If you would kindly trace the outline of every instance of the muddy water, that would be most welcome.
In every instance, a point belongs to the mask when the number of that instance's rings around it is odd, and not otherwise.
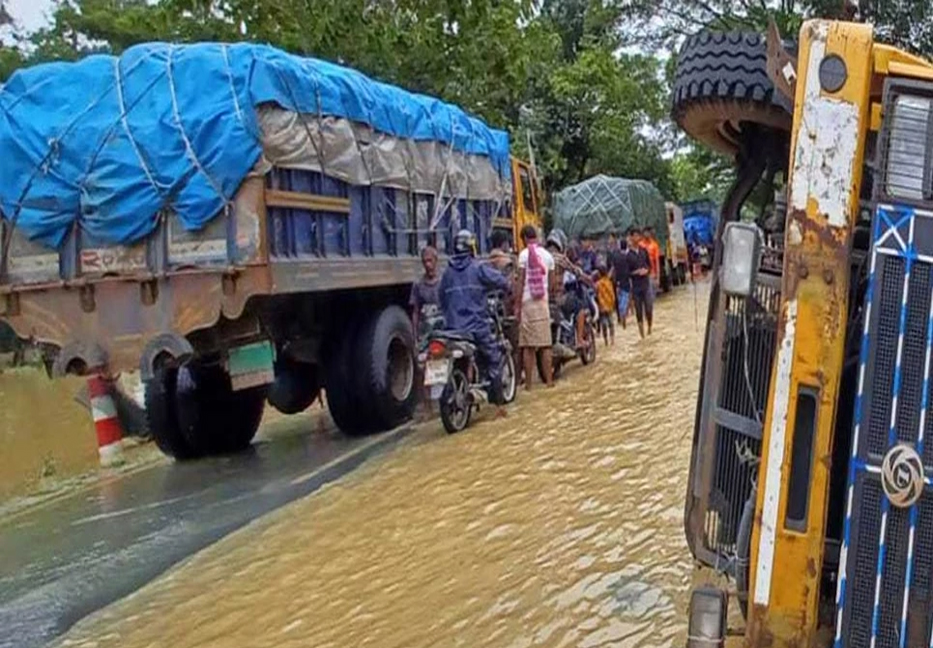
[[[224,540],[136,594],[78,625],[63,641],[65,646],[138,648],[185,647],[503,646],[657,647],[683,645],[690,563],[682,532],[682,511],[702,338],[695,329],[693,289],[684,289],[658,303],[655,336],[638,343],[634,329],[619,333],[615,348],[600,347],[598,363],[589,368],[570,367],[556,389],[523,395],[505,420],[491,420],[486,413],[466,433],[448,438],[437,423],[428,424],[395,451],[315,496],[295,503]]]
[[[43,481],[82,472],[98,464],[96,440],[92,420],[87,411],[74,401],[74,396],[83,383],[81,379],[50,380],[41,368],[23,367],[3,371],[0,375],[0,475],[0,499],[36,489]]]

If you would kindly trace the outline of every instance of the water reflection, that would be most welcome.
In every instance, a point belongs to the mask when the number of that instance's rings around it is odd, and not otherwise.
[[[63,641],[63,645],[88,647],[279,646],[473,646],[614,646],[646,648],[683,645],[690,563],[682,532],[682,509],[702,343],[692,321],[694,293],[689,288],[659,302],[655,337],[639,344],[632,329],[617,336],[617,344],[589,368],[570,368],[555,390],[522,395],[506,420],[493,421],[484,414],[466,433],[448,438],[436,422],[426,426],[390,455],[369,463],[347,479],[280,510],[205,551],[135,595],[80,623]]]

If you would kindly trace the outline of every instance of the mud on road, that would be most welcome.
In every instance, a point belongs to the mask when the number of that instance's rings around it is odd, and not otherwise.
[[[521,395],[505,420],[493,420],[487,410],[467,432],[449,438],[436,421],[421,428],[392,452],[312,496],[292,503],[210,547],[128,598],[78,623],[60,644],[88,648],[347,646],[614,646],[646,648],[683,645],[691,560],[683,537],[682,512],[703,336],[694,324],[694,289],[688,286],[657,302],[655,336],[641,343],[632,324],[608,351],[600,342],[598,363],[590,367],[570,366],[556,388]]]

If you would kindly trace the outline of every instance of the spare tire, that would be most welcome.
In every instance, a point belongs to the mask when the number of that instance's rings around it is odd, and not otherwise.
[[[749,124],[757,124],[790,133],[792,123],[793,101],[775,88],[767,73],[767,48],[765,36],[756,33],[703,31],[687,39],[678,56],[673,93],[672,118],[691,138],[722,153],[733,155],[738,152]]]

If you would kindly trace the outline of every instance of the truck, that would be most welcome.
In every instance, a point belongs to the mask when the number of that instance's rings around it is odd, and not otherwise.
[[[726,636],[743,637],[745,647],[913,648],[930,645],[933,630],[933,445],[930,441],[933,330],[933,63],[883,43],[870,24],[808,19],[793,42],[782,39],[773,24],[768,34],[703,32],[688,39],[679,55],[674,87],[674,119],[689,137],[735,160],[735,180],[723,204],[716,238],[708,317],[684,515],[687,543],[698,566],[688,610],[688,647],[725,645]],[[772,232],[739,220],[748,196],[776,193]]]
[[[706,199],[696,199],[681,204],[684,216],[684,227],[687,247],[698,251],[698,260],[705,269],[709,269],[712,259],[710,252],[715,244],[715,234],[719,217],[717,205],[713,201]]]
[[[510,155],[508,136],[450,104],[372,80],[353,69],[252,44],[153,44],[132,47],[118,57],[100,54],[78,62],[41,65],[16,72],[0,90],[0,148],[6,152],[0,175],[3,248],[0,253],[0,316],[22,338],[43,348],[52,375],[111,375],[138,370],[145,385],[145,405],[152,434],[161,451],[180,460],[237,451],[250,445],[267,402],[285,414],[303,411],[324,390],[329,411],[342,432],[355,436],[389,429],[410,418],[415,404],[415,344],[407,306],[411,285],[421,274],[420,249],[431,244],[446,258],[457,230],[471,229],[485,254],[492,231],[502,229],[517,243],[520,226],[540,223],[534,169]]]
[[[686,242],[682,209],[674,203],[666,202],[666,209],[668,228],[668,239],[665,257],[667,265],[666,272],[670,279],[668,283],[676,286],[685,284],[689,273],[690,258]]]

